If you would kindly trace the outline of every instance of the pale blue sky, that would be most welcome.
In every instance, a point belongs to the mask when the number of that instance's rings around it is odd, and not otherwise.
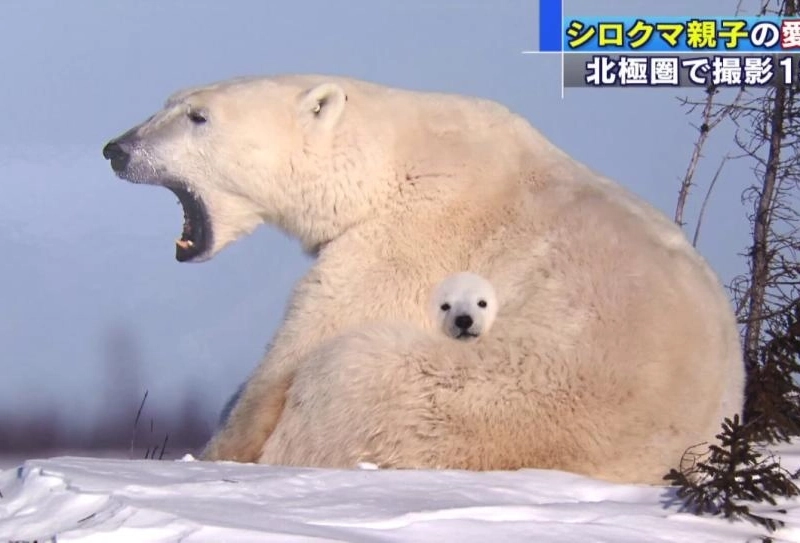
[[[559,57],[520,54],[537,46],[537,3],[532,0],[407,1],[139,0],[4,0],[0,9],[0,64],[2,68],[0,138],[0,370],[0,418],[53,403],[64,417],[88,421],[107,400],[102,345],[104,334],[114,326],[126,326],[138,341],[147,370],[140,382],[151,391],[148,401],[167,409],[187,385],[216,411],[257,362],[280,321],[291,287],[311,264],[294,241],[266,226],[204,264],[179,264],[173,257],[173,240],[180,228],[181,211],[168,191],[128,184],[115,177],[100,152],[105,141],[152,114],[170,93],[183,87],[239,75],[293,72],[318,72],[351,76],[402,87],[479,95],[498,100],[525,116],[550,139],[590,167],[612,177],[672,216],[679,179],[687,164],[695,134],[676,99],[687,92],[701,98],[701,91],[568,89],[561,101]],[[740,253],[748,239],[739,193],[751,174],[740,164],[721,182],[710,207],[700,249],[725,281],[744,268]],[[721,15],[732,13],[736,2],[727,0],[655,2],[648,0],[604,1],[566,0],[567,15]],[[697,179],[707,181],[729,139],[713,141]],[[687,210],[693,220],[699,198],[697,194]]]

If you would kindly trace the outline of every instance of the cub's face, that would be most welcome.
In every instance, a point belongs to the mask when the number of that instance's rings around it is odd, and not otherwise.
[[[494,322],[498,309],[498,303],[494,288],[488,281],[479,275],[468,272],[461,272],[447,277],[436,286],[432,295],[429,310],[432,318],[439,328],[445,334],[458,340],[471,341],[488,332]]]
[[[347,100],[343,90],[335,84],[319,84],[309,88],[261,79],[242,79],[188,90],[171,96],[163,108],[148,119],[108,142],[102,151],[116,175],[131,182],[163,186],[175,194],[183,208],[184,220],[180,236],[176,241],[176,260],[183,262],[208,260],[230,243],[254,230],[257,225],[266,222],[278,225],[312,245],[320,223],[325,222],[329,213],[335,215],[334,202],[327,202],[321,195],[332,190],[320,190],[320,181],[330,169],[330,144]]]

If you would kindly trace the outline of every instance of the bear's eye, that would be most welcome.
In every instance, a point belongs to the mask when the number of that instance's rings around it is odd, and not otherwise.
[[[487,306],[487,302],[484,300],[479,300],[477,304],[478,306],[482,308],[486,308]]]
[[[191,109],[187,112],[187,116],[192,123],[197,124],[201,124],[206,123],[207,119],[204,113],[198,110]]]
[[[445,303],[441,305],[440,308],[442,311],[449,311],[451,307],[448,303]]]

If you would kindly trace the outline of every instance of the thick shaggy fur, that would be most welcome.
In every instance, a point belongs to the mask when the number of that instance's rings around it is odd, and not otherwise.
[[[742,409],[743,366],[734,314],[717,278],[669,219],[613,182],[589,170],[552,145],[526,121],[495,102],[460,96],[406,91],[346,78],[312,75],[232,80],[176,94],[157,115],[126,133],[135,139],[126,178],[159,184],[175,178],[199,194],[209,213],[214,243],[194,260],[203,261],[265,222],[296,236],[318,260],[295,288],[283,324],[224,424],[204,450],[203,459],[351,468],[363,460],[385,468],[561,469],[613,481],[657,483],[690,445],[712,439],[723,417]],[[428,295],[442,276],[471,269],[494,284],[501,308],[489,335],[474,343],[455,342],[435,328],[428,314]],[[208,121],[198,126],[185,119],[188,110],[201,110]]]

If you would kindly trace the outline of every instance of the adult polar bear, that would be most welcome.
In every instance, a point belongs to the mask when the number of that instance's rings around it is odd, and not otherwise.
[[[103,152],[120,178],[168,187],[178,195],[185,212],[184,231],[176,247],[178,261],[205,261],[264,222],[279,226],[319,258],[297,286],[271,349],[249,379],[229,418],[203,451],[204,459],[352,468],[361,461],[397,468],[512,469],[526,467],[561,469],[613,481],[657,483],[689,446],[713,438],[722,418],[742,409],[743,367],[734,315],[717,278],[667,217],[558,150],[523,119],[497,103],[481,99],[397,89],[343,77],[289,75],[224,81],[176,93],[154,116],[108,143]],[[470,269],[495,285],[501,308],[491,334],[478,344],[458,344],[432,327],[426,302],[433,286],[447,274]]]

